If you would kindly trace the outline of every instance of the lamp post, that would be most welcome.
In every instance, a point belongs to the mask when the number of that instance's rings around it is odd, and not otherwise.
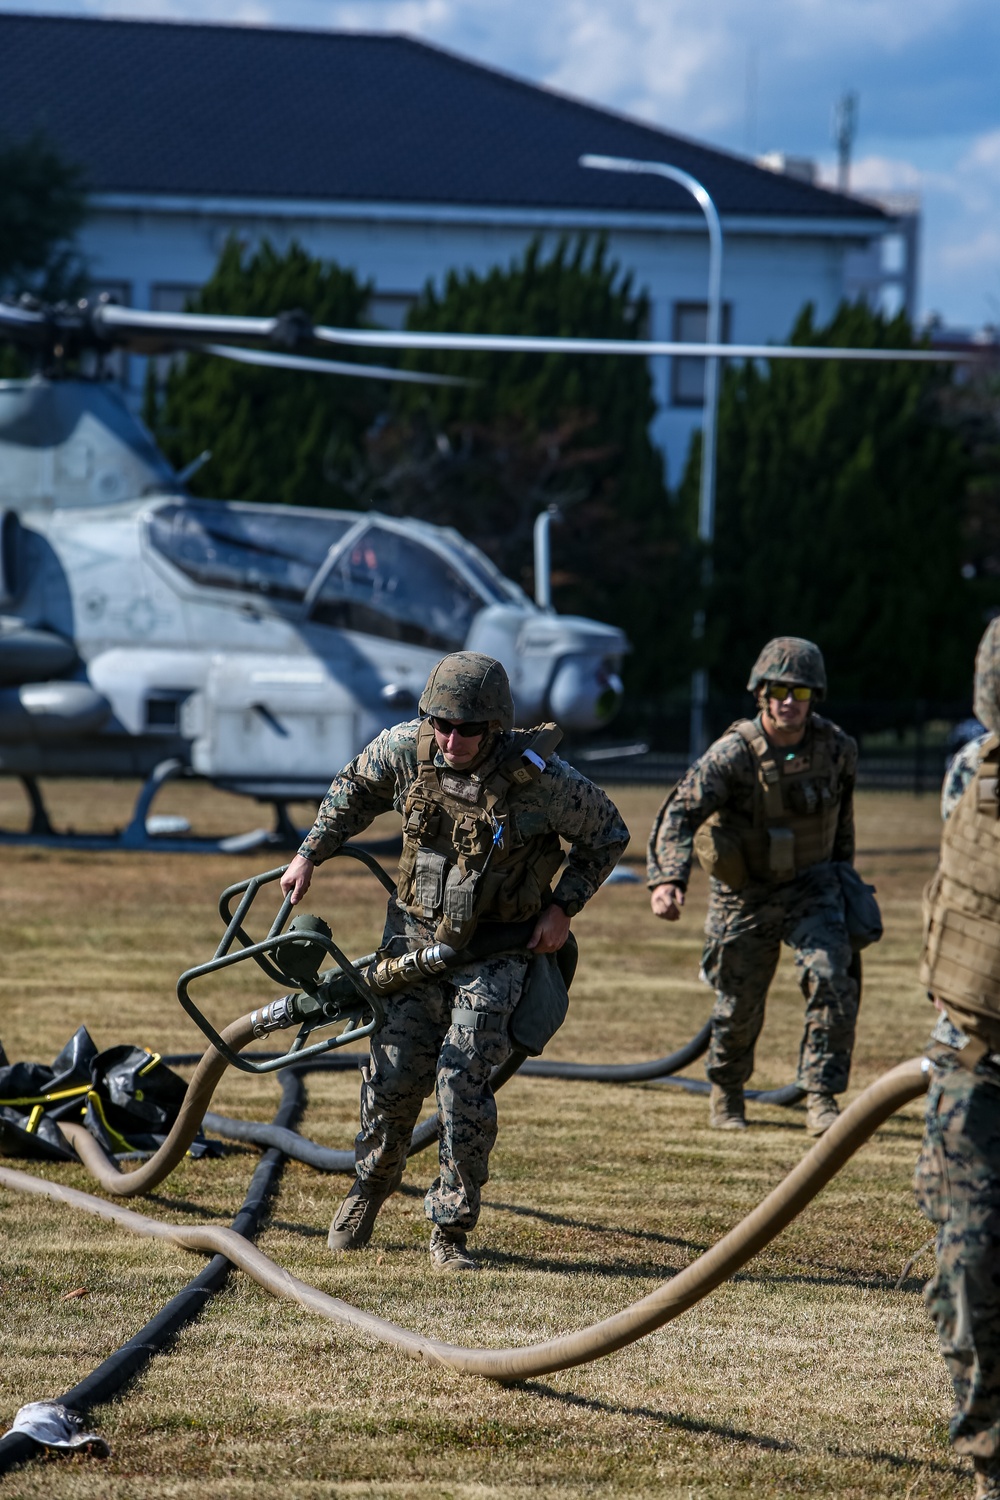
[[[616,172],[648,174],[664,177],[685,188],[695,198],[705,217],[709,238],[708,311],[705,342],[715,345],[721,343],[721,292],[723,237],[718,213],[707,188],[689,173],[666,163],[590,154],[585,154],[578,160],[582,167]],[[712,581],[712,546],[715,529],[715,482],[719,363],[718,355],[712,354],[706,357],[698,525],[698,537],[706,547],[701,580],[706,592]],[[693,673],[689,749],[692,762],[706,748],[706,712],[708,696],[708,674],[705,668],[696,668]],[[695,640],[703,639],[705,631],[705,609],[700,607],[695,614],[693,633]]]

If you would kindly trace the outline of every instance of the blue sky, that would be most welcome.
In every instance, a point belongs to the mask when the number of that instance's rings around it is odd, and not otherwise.
[[[998,0],[556,0],[44,0],[0,0],[0,11],[204,20],[406,32],[530,79],[734,151],[750,154],[776,150],[816,158],[827,181],[835,178],[832,118],[835,102],[846,89],[859,94],[859,123],[852,176],[854,190],[918,192],[924,212],[920,309],[960,326],[1000,325],[1000,9]]]

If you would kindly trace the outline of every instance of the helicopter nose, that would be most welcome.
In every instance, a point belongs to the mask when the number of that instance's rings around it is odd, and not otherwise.
[[[607,723],[617,711],[623,699],[623,681],[607,660],[588,655],[567,658],[558,667],[549,690],[549,708],[552,716],[559,724],[581,730],[595,729]]]

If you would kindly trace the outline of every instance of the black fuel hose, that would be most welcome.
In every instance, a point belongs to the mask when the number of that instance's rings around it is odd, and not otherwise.
[[[688,1065],[706,1052],[712,1031],[710,1020],[687,1044],[670,1055],[639,1064],[611,1065],[564,1063],[530,1059],[517,1049],[494,1071],[491,1081],[494,1091],[502,1087],[517,1071],[524,1075],[604,1082],[649,1082],[683,1088],[691,1092],[707,1094],[711,1085],[706,1081],[665,1076]],[[282,1131],[267,1123],[239,1120],[209,1111],[204,1117],[203,1126],[221,1137],[267,1147],[277,1147],[294,1159],[326,1173],[352,1174],[355,1169],[354,1150],[326,1147],[289,1129]],[[758,1103],[784,1107],[795,1106],[804,1096],[804,1090],[794,1084],[771,1090],[746,1090],[746,1097]],[[415,1127],[407,1155],[415,1155],[437,1141],[438,1129],[436,1116]],[[317,1065],[326,1070],[338,1070],[361,1065],[368,1055],[351,1053],[334,1056]],[[164,1059],[169,1062],[195,1061],[195,1054]]]
[[[699,1058],[707,1051],[711,1036],[711,1021],[707,1021],[694,1037],[677,1050],[665,1056],[645,1062],[626,1064],[589,1064],[548,1060],[543,1058],[529,1059],[519,1069],[524,1076],[554,1078],[573,1080],[624,1083],[655,1080],[680,1070]]]
[[[222,1288],[234,1266],[227,1256],[218,1254],[138,1332],[103,1361],[98,1367],[55,1401],[82,1416],[117,1395],[181,1329],[198,1318],[210,1298]],[[230,1227],[249,1241],[254,1238],[279,1180],[285,1160],[280,1151],[271,1150],[262,1158],[253,1174],[244,1201]],[[305,1090],[300,1071],[287,1070],[281,1074],[282,1098],[272,1126],[264,1126],[294,1136],[292,1127],[304,1108]],[[23,1432],[11,1432],[0,1439],[0,1476],[45,1450],[45,1446]]]

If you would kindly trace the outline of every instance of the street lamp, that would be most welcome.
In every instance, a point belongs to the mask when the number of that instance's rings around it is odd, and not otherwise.
[[[582,167],[615,172],[648,174],[664,177],[685,188],[694,197],[705,216],[709,238],[708,311],[706,343],[716,346],[721,342],[721,290],[723,238],[718,212],[707,188],[689,173],[666,163],[592,154],[585,154],[578,159]],[[706,547],[702,570],[702,585],[707,590],[712,580],[712,546],[715,528],[715,482],[719,363],[718,355],[711,354],[706,358],[698,526],[698,537]],[[708,676],[706,668],[698,668],[693,672],[690,730],[690,757],[693,762],[706,748],[706,713],[708,697]],[[695,614],[693,633],[695,640],[703,639],[705,631],[705,611],[702,607]]]

